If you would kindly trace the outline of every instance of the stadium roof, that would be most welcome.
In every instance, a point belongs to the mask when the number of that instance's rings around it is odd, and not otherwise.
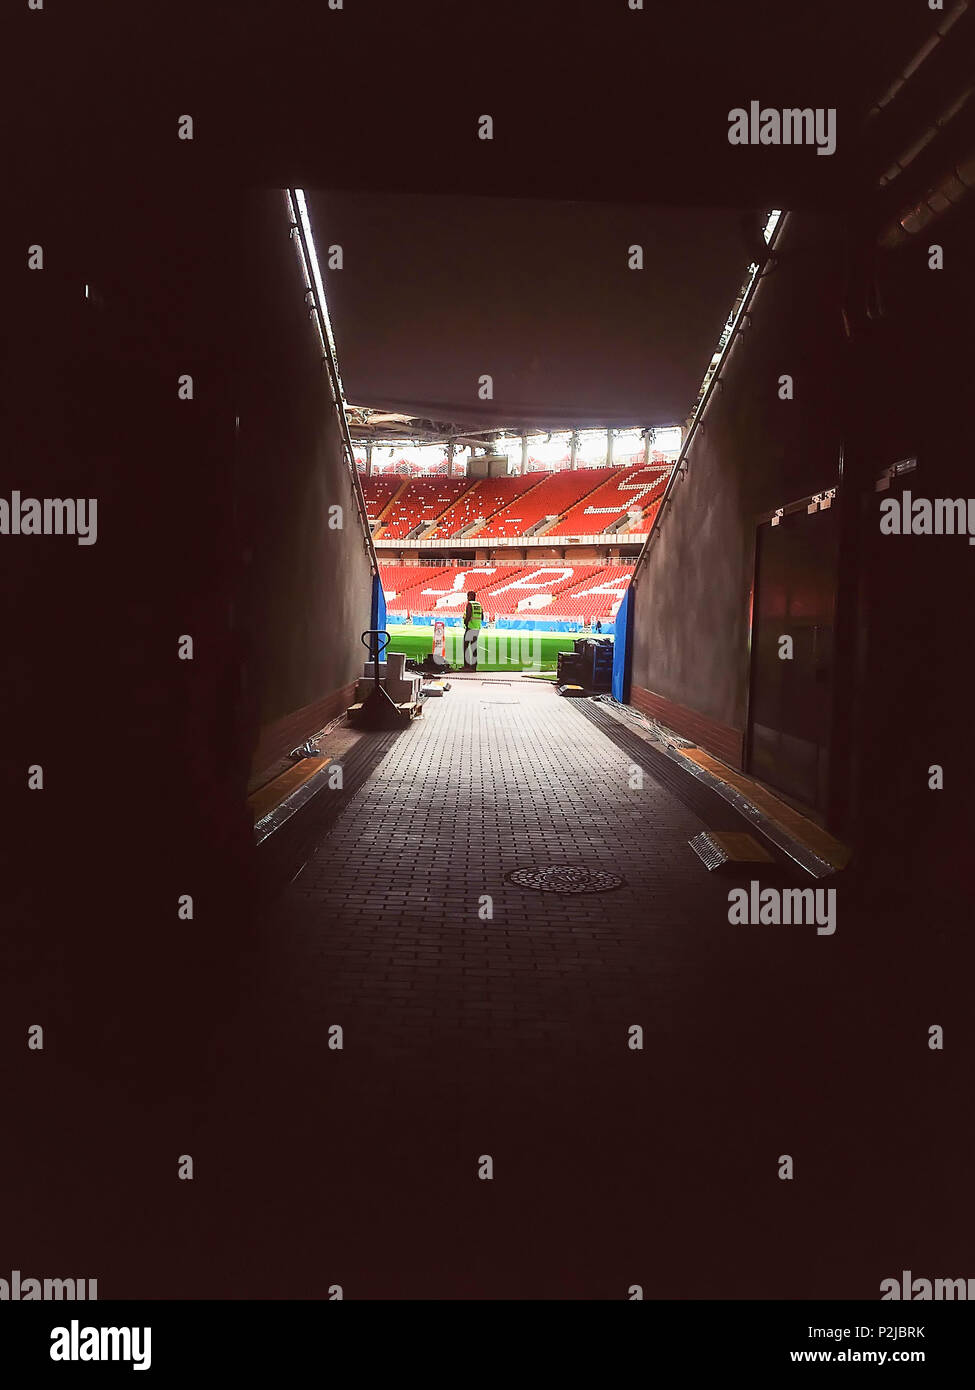
[[[352,438],[358,442],[377,444],[398,442],[439,443],[453,442],[461,447],[469,445],[479,448],[490,448],[492,444],[492,433],[474,431],[459,422],[433,419],[419,415],[385,410],[381,408],[347,404],[347,415]]]

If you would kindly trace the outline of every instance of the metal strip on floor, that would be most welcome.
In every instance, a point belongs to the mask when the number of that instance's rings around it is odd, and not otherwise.
[[[796,840],[749,802],[741,792],[722,782],[705,769],[671,751],[663,744],[655,745],[626,727],[611,713],[594,700],[578,701],[574,706],[650,775],[700,818],[706,828],[713,830],[740,830],[743,822],[768,845],[775,847],[809,874],[818,878],[833,874],[836,868],[819,857],[807,846]]]
[[[332,763],[341,762],[343,782],[342,788],[328,788],[327,778],[315,777],[278,810],[282,812],[280,820],[261,841],[258,848],[258,865],[261,898],[272,898],[297,876],[317,846],[330,832],[342,813],[365,783],[404,730],[363,734],[346,754]],[[289,808],[290,801],[298,803]]]

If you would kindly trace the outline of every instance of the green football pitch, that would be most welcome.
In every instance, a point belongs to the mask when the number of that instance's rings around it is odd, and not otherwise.
[[[582,634],[560,633],[540,633],[526,631],[483,629],[478,651],[478,669],[485,671],[524,670],[555,671],[559,652],[572,651],[574,639]],[[433,629],[390,625],[391,639],[388,650],[420,661],[433,651]],[[458,627],[445,629],[447,664],[458,668],[462,667],[462,630]]]

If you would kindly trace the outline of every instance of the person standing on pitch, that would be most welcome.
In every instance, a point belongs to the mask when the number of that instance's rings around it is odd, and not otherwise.
[[[467,596],[468,600],[464,614],[464,670],[477,671],[477,646],[479,635],[483,620],[483,609],[481,605],[476,599],[475,591],[469,591]]]

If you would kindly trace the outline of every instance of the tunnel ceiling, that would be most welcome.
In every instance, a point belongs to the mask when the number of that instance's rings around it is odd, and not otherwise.
[[[644,0],[639,12],[626,0],[493,0],[487,10],[446,0],[383,5],[379,28],[377,5],[346,5],[339,25],[322,5],[301,32],[302,51],[320,55],[303,80],[282,52],[281,105],[264,101],[247,119],[240,138],[266,180],[282,179],[281,149],[287,149],[288,183],[360,191],[665,203],[677,205],[829,209],[850,199],[863,174],[862,119],[957,2],[931,12],[926,0],[735,0],[691,4],[677,0]],[[835,154],[818,158],[812,149],[728,145],[728,112],[755,99],[765,107],[836,108],[838,140]],[[477,119],[486,112],[495,121],[492,141],[477,139]],[[952,48],[973,28],[971,15],[952,33]],[[261,34],[267,64],[274,62],[275,36]],[[942,97],[953,85],[931,78]],[[367,60],[380,45],[385,62]]]
[[[317,192],[310,199],[313,232],[323,268],[328,265],[328,247],[342,246],[342,268],[322,272],[347,400],[476,429],[502,426],[669,425],[688,416],[754,249],[746,241],[740,215],[733,211],[540,201]]]
[[[923,5],[765,4],[696,7],[649,4],[641,13],[624,4],[596,22],[591,5],[560,4],[543,34],[546,0],[509,15],[502,4],[461,67],[431,81],[429,61],[458,36],[454,12],[424,35],[426,66],[400,81],[392,108],[386,82],[370,87],[344,131],[351,156],[326,168],[306,142],[314,117],[298,131],[295,151],[310,201],[347,399],[476,431],[505,426],[666,425],[686,421],[749,264],[762,256],[756,228],[771,208],[834,212],[853,227],[878,224],[880,202],[903,198],[904,178],[880,195],[880,177],[970,79],[975,5],[959,4],[960,21],[899,89],[894,85],[946,16]],[[751,107],[835,109],[836,151],[820,153],[812,146],[730,145],[728,112]],[[409,74],[418,33],[405,19],[388,32]],[[490,142],[475,138],[481,112],[495,122]],[[342,246],[343,268],[328,270],[327,247]]]
[[[92,180],[129,183],[216,176],[222,187],[293,187],[709,206],[831,208],[849,199],[864,172],[856,136],[865,114],[958,1],[932,12],[926,0],[703,0],[641,0],[546,0],[495,0],[487,7],[446,0],[334,0],[296,0],[280,13],[265,0],[238,0],[231,6],[196,7],[190,38],[159,0],[148,0],[137,9],[152,63],[132,61],[134,8],[115,0],[100,6],[58,6],[58,34],[35,73],[30,110],[31,142],[13,142],[12,169],[40,182],[52,175],[91,194]],[[754,99],[769,107],[836,107],[839,138],[835,155],[822,159],[809,149],[729,147],[727,112]],[[937,56],[911,82],[945,98],[972,69],[960,41],[973,33],[974,5],[951,35],[953,76]],[[165,111],[192,113],[196,126],[193,144],[163,138]],[[476,140],[480,114],[495,118],[494,141]],[[34,41],[38,20],[22,6],[22,23]]]

